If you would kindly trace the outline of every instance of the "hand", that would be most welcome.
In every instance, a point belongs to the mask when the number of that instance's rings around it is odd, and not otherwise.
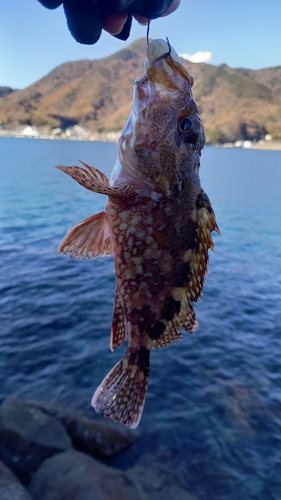
[[[132,15],[140,24],[147,24],[148,19],[154,19],[163,16],[168,15],[178,8],[181,0],[62,0],[38,0],[42,5],[50,9],[54,9],[63,4],[69,30],[77,42],[84,44],[95,44],[99,39],[103,29],[121,40],[125,40],[129,37],[132,20]]]
[[[103,29],[113,35],[116,35],[122,32],[123,27],[128,18],[128,12],[113,12],[105,17],[103,24]],[[177,9],[179,5],[181,0],[173,0],[171,4],[165,12],[160,16],[163,17],[169,15]],[[133,17],[142,25],[148,25],[148,20],[152,17],[146,17],[142,15],[136,13],[132,13]],[[140,8],[141,11],[141,5]]]

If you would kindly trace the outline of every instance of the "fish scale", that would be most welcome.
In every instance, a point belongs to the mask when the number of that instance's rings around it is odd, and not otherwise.
[[[181,328],[192,334],[196,328],[197,323],[192,305],[201,295],[208,264],[208,250],[213,248],[211,231],[219,231],[209,199],[202,189],[199,178],[200,158],[205,139],[204,131],[192,93],[193,79],[181,64],[174,50],[164,41],[155,40],[147,46],[148,60],[145,65],[145,76],[134,83],[134,99],[131,114],[125,125],[118,143],[118,158],[109,182],[104,174],[84,163],[82,167],[58,167],[87,189],[108,196],[105,210],[87,219],[70,230],[59,246],[59,252],[77,258],[92,258],[109,255],[114,257],[116,276],[116,288],[110,345],[112,350],[117,349],[129,337],[126,354],[107,375],[95,392],[92,403],[97,412],[133,428],[137,427],[142,414],[147,390],[150,367],[150,351],[170,345],[182,338]]]

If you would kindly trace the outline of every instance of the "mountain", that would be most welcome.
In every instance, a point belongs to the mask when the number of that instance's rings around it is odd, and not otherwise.
[[[25,89],[3,95],[0,88],[0,121],[3,127],[10,128],[19,124],[34,125],[38,128],[50,129],[56,127],[64,129],[77,124],[93,131],[116,131],[122,128],[130,111],[132,99],[132,89],[135,78],[142,76],[146,39],[141,39],[111,56],[97,60],[84,60],[62,64],[37,82]],[[197,64],[184,60],[184,65],[194,77],[194,95],[206,131],[207,139],[212,143],[221,143],[240,139],[247,140],[257,140],[270,133],[274,139],[281,139],[281,66],[257,70],[253,70],[241,68],[233,69],[224,64],[217,66],[201,63]]]
[[[13,89],[9,87],[0,86],[0,98],[1,98],[5,97],[13,92],[15,92],[15,89]]]

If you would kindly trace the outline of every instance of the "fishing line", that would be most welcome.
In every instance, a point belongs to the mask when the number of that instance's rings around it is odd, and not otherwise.
[[[149,45],[149,37],[150,25],[151,21],[149,18],[147,26],[147,32],[146,37],[147,45]]]

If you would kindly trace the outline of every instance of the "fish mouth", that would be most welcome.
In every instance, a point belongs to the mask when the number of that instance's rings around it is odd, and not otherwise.
[[[134,170],[137,176],[138,167],[136,154],[136,150],[151,151],[156,150],[168,133],[173,116],[178,116],[182,109],[188,109],[190,104],[193,100],[192,92],[193,78],[184,67],[180,58],[168,41],[162,40],[153,40],[146,48],[147,59],[144,64],[144,76],[136,80],[134,84],[134,98],[131,112],[118,143],[118,157],[121,164],[127,169]]]
[[[134,88],[134,108],[136,112],[143,111],[144,108],[150,104],[159,104],[163,99],[166,92],[170,92],[166,95],[166,99],[171,100],[171,91],[182,93],[189,92],[193,84],[193,78],[184,67],[179,56],[168,41],[155,39],[147,47],[146,52],[147,58],[144,64],[144,70],[145,76],[135,81]]]
[[[171,89],[176,89],[183,92],[186,88],[186,83],[192,86],[193,84],[193,78],[184,67],[179,56],[170,44],[168,38],[167,40],[155,39],[147,47],[146,51],[147,59],[145,62],[144,69],[146,75],[149,81],[157,83]]]
[[[159,140],[163,139],[159,135],[160,122],[167,120],[167,124],[169,115],[174,111],[183,109],[193,97],[192,92],[193,78],[184,67],[180,58],[168,41],[162,40],[153,40],[147,47],[146,51],[147,59],[144,64],[144,68],[145,76],[135,81],[134,90],[133,112],[134,132],[130,142],[132,149],[141,146],[156,150]]]

